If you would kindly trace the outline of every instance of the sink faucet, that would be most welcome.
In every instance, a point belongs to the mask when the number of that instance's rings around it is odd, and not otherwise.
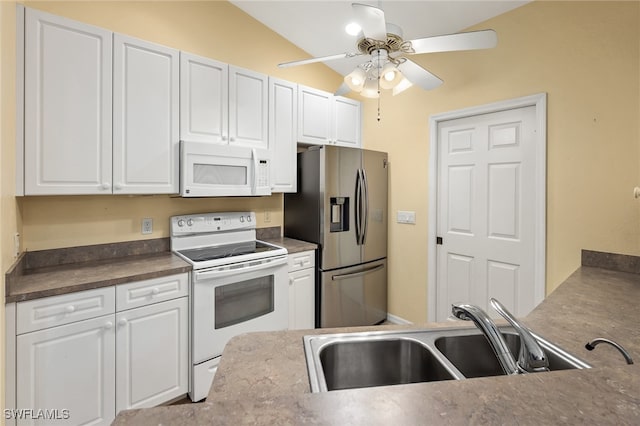
[[[492,298],[490,302],[494,309],[508,321],[520,336],[520,349],[518,361],[516,362],[503,337],[495,324],[485,312],[475,305],[463,304],[452,304],[452,312],[455,317],[465,320],[472,320],[475,324],[484,334],[497,357],[502,368],[507,375],[543,371],[548,371],[548,360],[543,350],[528,329],[523,325],[496,299]]]

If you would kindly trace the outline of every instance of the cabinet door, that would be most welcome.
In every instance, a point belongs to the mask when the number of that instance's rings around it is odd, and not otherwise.
[[[112,32],[28,8],[25,12],[25,63],[24,146],[25,195],[54,194],[98,194],[111,192],[112,112]]]
[[[228,64],[186,53],[180,52],[180,140],[228,144]]]
[[[315,268],[309,268],[289,273],[289,329],[313,329],[315,325],[315,299],[314,295],[315,277]]]
[[[332,141],[337,145],[351,147],[361,147],[361,102],[343,97],[334,97],[332,107],[332,117],[333,129]]]
[[[267,129],[268,125],[268,80],[266,75],[229,65],[229,144],[269,150]]]
[[[270,78],[269,83],[269,145],[272,152],[271,175],[272,192],[296,192],[296,186],[297,108],[297,85],[286,81]]]
[[[303,86],[298,86],[298,142],[314,144],[322,144],[329,143],[332,135],[331,124],[331,103],[333,95],[327,92]]]
[[[179,131],[179,51],[119,34],[114,34],[114,101],[113,178],[114,194],[143,194],[178,193]]]
[[[115,417],[115,339],[114,314],[21,335],[17,336],[17,407],[39,409],[60,409],[59,416],[64,416],[63,409],[68,409],[69,420],[55,422],[47,419],[19,422],[22,424],[109,425]]]
[[[169,301],[117,313],[116,318],[117,331],[116,336],[117,353],[116,358],[117,369],[116,374],[116,413],[125,409],[151,407],[188,393],[188,304],[187,297]]]

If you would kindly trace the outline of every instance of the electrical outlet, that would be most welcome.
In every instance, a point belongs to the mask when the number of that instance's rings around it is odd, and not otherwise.
[[[271,212],[269,210],[265,210],[264,215],[264,222],[266,223],[270,223],[271,221]]]
[[[151,218],[144,218],[142,219],[141,232],[143,234],[152,234],[153,230],[153,219]]]

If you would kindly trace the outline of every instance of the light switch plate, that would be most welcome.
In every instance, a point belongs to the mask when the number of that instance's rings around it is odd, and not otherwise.
[[[416,216],[415,211],[397,211],[397,223],[414,224],[416,223]]]

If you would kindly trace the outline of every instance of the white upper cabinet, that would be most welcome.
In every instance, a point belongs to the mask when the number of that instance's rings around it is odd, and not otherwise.
[[[102,29],[31,9],[25,9],[25,42],[24,132],[24,155],[25,195],[52,194],[98,194],[111,192],[112,132],[112,33]]]
[[[272,151],[271,181],[272,192],[296,192],[296,169],[297,159],[296,155],[297,139],[297,84],[269,77],[269,145]]]
[[[180,139],[189,141],[228,144],[228,64],[183,52],[180,52]]]
[[[318,144],[329,144],[341,146],[356,147],[361,147],[361,102],[351,99],[333,95],[327,92],[299,85],[298,94],[298,141],[303,143]]]
[[[361,147],[361,104],[359,101],[342,97],[333,97],[332,111],[333,125],[332,127],[333,133],[332,141],[337,145],[344,146]]]
[[[180,107],[181,121],[180,136],[182,140],[242,146],[253,148],[268,149],[268,79],[266,75],[226,64],[215,60],[181,52],[180,69]]]
[[[299,85],[298,88],[298,142],[314,144],[327,144],[331,139],[331,100],[333,95],[327,92]]]
[[[229,143],[233,145],[265,149],[269,149],[268,140],[268,79],[266,75],[230,65],[229,70]]]
[[[179,119],[179,51],[166,47],[118,34],[114,34],[113,156],[113,194],[178,193]]]

